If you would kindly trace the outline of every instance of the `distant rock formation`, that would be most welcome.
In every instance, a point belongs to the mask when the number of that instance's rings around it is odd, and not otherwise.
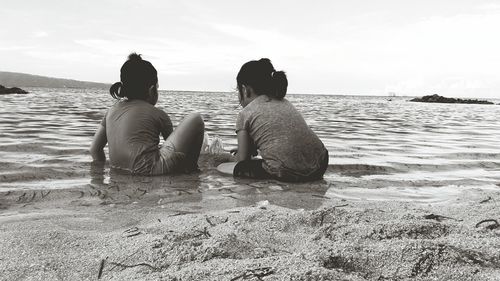
[[[448,98],[434,94],[435,95],[430,95],[424,96],[421,98],[414,98],[409,101],[416,102],[439,103],[453,103],[474,104],[495,104],[492,102],[483,100],[469,99],[464,99]]]
[[[55,78],[35,75],[21,73],[9,72],[0,71],[0,84],[9,87],[17,86],[18,87],[62,88],[79,88],[86,89],[90,88],[101,89],[109,89],[110,84],[103,83],[99,83],[84,81],[80,81],[68,79]]]
[[[0,95],[7,94],[27,94],[28,92],[19,88],[15,87],[9,88],[3,87],[5,86],[0,85]]]

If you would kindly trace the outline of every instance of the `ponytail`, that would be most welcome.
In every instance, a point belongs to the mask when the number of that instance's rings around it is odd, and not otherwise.
[[[287,92],[288,83],[287,78],[285,72],[281,71],[275,71],[271,73],[272,78],[273,90],[270,94],[274,98],[280,100],[284,98]]]
[[[124,85],[120,82],[116,82],[111,86],[109,91],[111,96],[115,99],[119,99],[124,97],[121,90],[123,86]]]

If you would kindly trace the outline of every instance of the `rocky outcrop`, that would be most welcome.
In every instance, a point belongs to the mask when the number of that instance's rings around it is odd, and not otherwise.
[[[9,88],[3,87],[5,86],[0,85],[0,95],[7,94],[27,94],[28,92],[19,88],[15,87]]]
[[[439,103],[454,103],[473,104],[495,104],[492,102],[483,100],[469,99],[452,98],[448,98],[435,94],[433,95],[429,95],[418,98],[411,99],[410,101],[415,102]]]

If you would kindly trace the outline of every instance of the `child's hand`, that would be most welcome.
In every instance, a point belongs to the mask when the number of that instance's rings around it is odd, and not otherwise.
[[[236,155],[238,153],[238,149],[236,148],[232,148],[234,149],[229,150],[229,153],[232,155]],[[252,156],[257,156],[259,153],[256,148],[252,153]]]
[[[232,149],[231,149],[229,153],[232,155],[236,155],[238,151],[238,149],[236,148]],[[254,157],[258,155],[258,151],[256,149],[254,150],[253,151],[251,155],[252,156]]]

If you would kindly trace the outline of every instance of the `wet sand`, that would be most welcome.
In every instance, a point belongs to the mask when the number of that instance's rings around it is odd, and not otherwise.
[[[342,193],[326,193],[319,182],[303,185],[292,191],[277,182],[238,183],[227,187],[221,186],[201,192],[198,186],[193,184],[200,175],[172,177],[167,188],[152,178],[131,184],[107,185],[106,189],[95,182],[86,188],[0,192],[0,277],[4,280],[322,280],[500,280],[500,226],[494,221],[479,222],[490,219],[500,220],[500,186],[486,190],[468,189],[437,203],[377,198],[371,200],[336,195]],[[299,191],[305,187],[310,191]]]

